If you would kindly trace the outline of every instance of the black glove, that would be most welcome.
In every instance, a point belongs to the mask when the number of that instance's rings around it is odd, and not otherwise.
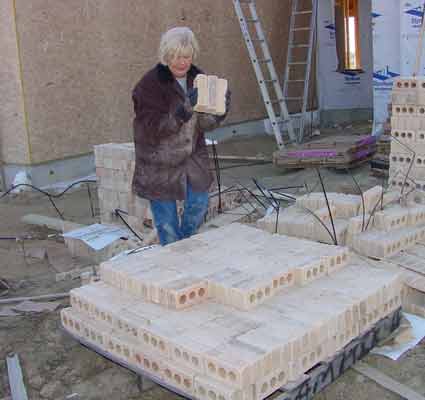
[[[187,96],[192,107],[193,107],[197,104],[198,96],[198,88],[190,88],[187,93]]]
[[[184,123],[188,122],[191,118],[193,114],[193,110],[192,109],[188,110],[185,106],[184,104],[179,104],[176,109],[175,114],[176,118],[180,121]]]
[[[218,123],[221,123],[226,117],[230,109],[231,101],[231,91],[229,90],[226,91],[225,100],[225,107],[226,109],[225,114],[221,115],[216,115],[215,118]]]
[[[231,102],[231,92],[229,89],[226,91],[225,100],[226,110],[225,115],[227,115],[230,110]]]

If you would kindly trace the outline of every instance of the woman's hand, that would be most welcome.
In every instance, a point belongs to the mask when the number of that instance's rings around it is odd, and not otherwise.
[[[196,88],[192,88],[188,90],[187,95],[187,99],[184,104],[179,104],[176,110],[175,115],[179,120],[185,123],[189,121],[191,118],[193,114],[193,107],[196,105],[198,97],[198,89]]]

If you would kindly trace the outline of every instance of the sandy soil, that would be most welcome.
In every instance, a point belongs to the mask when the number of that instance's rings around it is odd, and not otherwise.
[[[59,309],[69,305],[65,298],[56,311],[37,314],[27,314],[11,317],[0,317],[0,398],[7,398],[10,394],[6,364],[7,354],[14,352],[19,355],[26,385],[30,399],[62,399],[73,393],[78,393],[82,399],[90,400],[101,399],[127,400],[140,399],[171,399],[178,396],[157,386],[148,392],[141,393],[138,377],[133,373],[116,365],[77,343],[60,328]],[[62,292],[80,285],[80,280],[60,282],[54,282],[58,266],[48,258],[38,259],[23,255],[22,242],[13,240],[0,240],[0,278],[7,280],[11,288],[8,296],[24,296]],[[35,253],[34,249],[47,248],[47,252],[53,256],[67,255],[67,250],[60,238],[45,239],[52,231],[24,224],[19,220],[23,215],[31,213],[57,217],[56,212],[46,197],[39,194],[31,193],[0,199],[0,237],[33,235],[40,239],[23,242],[26,254]],[[308,184],[310,188],[318,185],[317,173],[311,170],[284,171],[269,164],[247,167],[237,167],[231,163],[221,163],[222,166],[234,166],[222,171],[223,183],[229,185],[239,182],[252,185],[252,177],[257,177],[266,187],[281,187]],[[396,362],[376,356],[368,356],[365,361],[425,396],[425,343],[423,342]],[[399,397],[380,387],[355,371],[351,370],[316,397],[321,400],[366,400],[370,398],[392,400]],[[66,220],[89,224],[98,219],[92,217],[86,187],[70,192],[56,202]],[[352,180],[347,173],[323,170],[324,182],[329,191],[337,190],[349,193],[357,193]],[[381,182],[377,179],[369,176],[368,165],[351,171],[364,190]],[[243,150],[247,155],[256,154],[260,146],[257,138],[247,143],[233,143],[228,154]],[[81,260],[72,260],[75,265],[83,264]],[[267,153],[267,149],[261,148],[261,154]]]

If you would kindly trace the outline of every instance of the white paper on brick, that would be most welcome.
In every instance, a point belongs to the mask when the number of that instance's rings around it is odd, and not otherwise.
[[[122,237],[128,238],[128,232],[118,227],[99,224],[95,224],[78,229],[63,234],[63,237],[77,239],[81,240],[89,246],[95,250],[100,250]]]

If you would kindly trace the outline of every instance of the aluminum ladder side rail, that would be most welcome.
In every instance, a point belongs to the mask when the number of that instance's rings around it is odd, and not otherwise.
[[[287,53],[285,70],[284,75],[283,88],[283,92],[286,99],[288,96],[288,84],[290,76],[290,72],[292,59],[292,51],[294,43],[296,18],[296,13],[298,9],[298,0],[292,0],[292,5],[290,21],[288,41],[288,46]]]
[[[292,142],[296,142],[297,138],[294,132],[292,123],[286,103],[284,97],[281,85],[275,67],[273,63],[272,58],[258,15],[254,1],[249,2],[249,7],[251,14],[253,20],[258,21],[254,23],[257,35],[257,37],[260,41],[260,45],[265,59],[271,60],[267,64],[268,71],[273,84],[274,89],[276,96],[279,102],[281,121],[286,122],[289,136]]]
[[[298,139],[300,144],[303,140],[304,136],[304,129],[306,121],[307,110],[307,106],[309,95],[310,78],[311,72],[312,56],[315,43],[317,39],[316,34],[317,17],[318,9],[318,0],[312,0],[312,10],[310,27],[309,44],[307,59],[306,71],[305,78],[304,87],[302,108]]]
[[[240,0],[233,0],[235,10],[241,29],[242,34],[249,54],[250,60],[253,66],[267,112],[278,147],[281,149],[285,147],[282,136],[282,132],[280,126],[281,122],[286,122],[290,139],[296,142],[296,138],[286,106],[284,103],[283,94],[280,85],[271,57],[256,11],[254,1],[243,1],[243,3],[248,4],[251,14],[251,22],[255,24],[256,32],[259,40],[261,44],[261,48],[263,53],[263,60],[259,60],[256,51],[250,32],[247,19],[242,8]],[[260,65],[261,61],[266,63],[270,74],[270,81],[272,81],[275,92],[281,108],[282,113],[279,119],[276,115],[263,72]]]
[[[307,105],[308,100],[311,65],[313,46],[315,38],[315,31],[318,0],[311,0],[311,9],[298,10],[299,0],[292,0],[292,4],[289,31],[288,47],[284,78],[283,86],[283,90],[285,101],[297,101],[300,106],[300,112],[297,118],[299,118],[299,125],[297,131],[297,142],[300,143],[303,139]],[[289,96],[289,83],[303,83],[303,93],[298,97],[293,97]],[[309,31],[308,43],[295,43],[295,31]],[[291,74],[292,68],[297,65],[304,65],[303,79],[291,79]],[[304,60],[294,61],[294,55],[293,53],[295,48],[307,48],[307,53]],[[310,14],[310,21],[309,26],[303,27],[299,27],[297,23],[297,17]]]

